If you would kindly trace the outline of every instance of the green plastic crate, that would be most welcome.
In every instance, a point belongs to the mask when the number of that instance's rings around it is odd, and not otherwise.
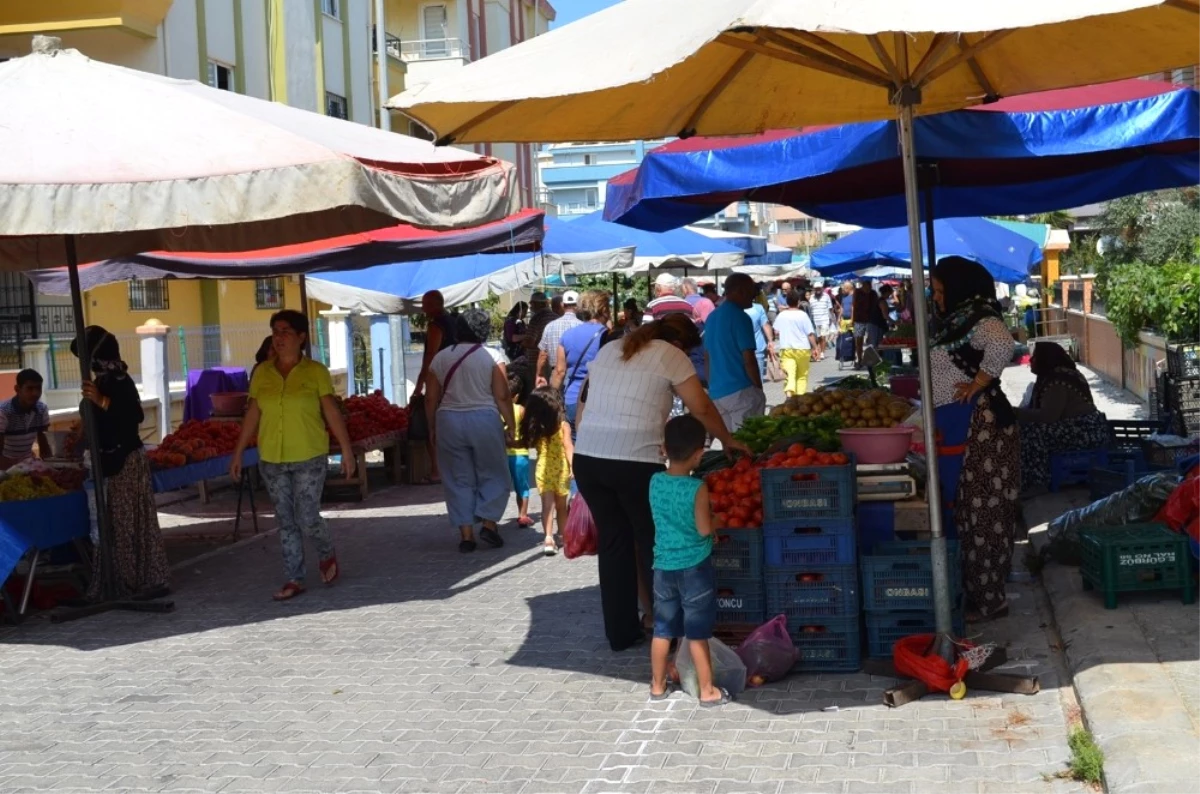
[[[1184,605],[1195,602],[1195,592],[1190,571],[1188,543],[1185,536],[1172,532],[1160,523],[1146,524],[1131,524],[1121,528],[1082,528],[1079,533],[1082,562],[1080,568],[1085,590],[1096,589],[1103,593],[1106,609],[1117,608],[1117,593],[1179,589]]]

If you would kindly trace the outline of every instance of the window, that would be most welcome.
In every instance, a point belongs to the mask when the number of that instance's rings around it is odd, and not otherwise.
[[[424,126],[414,121],[409,121],[407,134],[412,137],[431,142],[435,140],[434,134]]]
[[[345,97],[330,92],[326,92],[326,115],[332,117],[342,119],[348,119],[348,112],[347,101]]]
[[[284,308],[284,283],[283,278],[261,278],[255,280],[255,301],[257,309],[272,310],[279,310]]]
[[[208,69],[207,82],[212,87],[224,90],[235,91],[234,68],[215,61],[208,61]]]
[[[322,13],[336,19],[341,19],[340,12],[340,0],[322,0],[321,6],[322,10]]]
[[[590,188],[585,190],[585,203],[587,207],[594,208],[598,206],[598,188]]]
[[[446,4],[433,4],[422,7],[422,57],[443,57],[449,55],[448,48],[447,36],[448,18]]]
[[[586,166],[590,166],[596,164],[596,160],[595,155],[591,154],[583,154],[583,164]]]
[[[128,284],[129,307],[130,311],[142,311],[165,310],[169,309],[169,302],[167,281],[163,279],[144,280],[140,279],[132,279]]]
[[[1182,85],[1196,87],[1196,66],[1179,69],[1176,69],[1171,72],[1171,82],[1178,85]]]

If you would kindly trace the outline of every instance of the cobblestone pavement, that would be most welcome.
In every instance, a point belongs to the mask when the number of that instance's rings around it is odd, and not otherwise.
[[[1082,792],[1084,786],[1057,777],[1068,756],[1066,737],[1074,701],[1044,626],[1050,622],[1033,585],[1012,585],[1013,615],[986,627],[980,639],[1006,646],[1011,669],[1039,675],[1043,691],[1033,697],[972,692],[964,702],[936,696],[892,711],[880,704],[883,690],[895,682],[862,674],[798,676],[748,693],[727,708],[703,709],[681,694],[664,703],[648,703],[648,661],[644,650],[613,654],[602,637],[594,559],[541,558],[538,533],[509,526],[505,548],[461,556],[435,488],[394,488],[328,513],[344,570],[342,582],[279,605],[268,596],[282,580],[278,540],[267,534],[178,569],[174,614],[112,613],[58,626],[38,621],[0,633],[0,791],[316,792],[772,792]]]

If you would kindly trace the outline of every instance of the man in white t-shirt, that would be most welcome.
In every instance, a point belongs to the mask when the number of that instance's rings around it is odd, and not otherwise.
[[[779,312],[774,327],[780,346],[781,365],[786,377],[784,391],[786,396],[801,395],[808,391],[808,376],[811,355],[818,343],[813,323],[807,312],[799,308],[801,293],[797,290],[793,290],[786,295],[787,308]]]
[[[538,344],[537,367],[537,386],[548,385],[550,375],[555,369],[558,349],[563,333],[582,323],[576,315],[579,299],[579,292],[569,289],[562,296],[563,315],[546,326]]]
[[[813,353],[812,360],[817,361],[823,360],[824,353],[833,324],[833,301],[824,286],[823,281],[816,279],[813,283],[813,293],[809,300],[809,305],[816,334],[816,346]]]

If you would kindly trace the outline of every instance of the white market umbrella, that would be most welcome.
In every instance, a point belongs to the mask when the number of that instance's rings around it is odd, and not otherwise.
[[[0,63],[0,107],[6,108],[0,135],[0,271],[46,268],[67,265],[64,236],[73,234],[79,261],[90,262],[147,251],[240,251],[327,238],[404,223],[430,228],[459,228],[502,219],[519,208],[512,165],[270,102],[88,59],[80,53],[43,44],[47,50]]]
[[[1009,95],[1117,80],[1192,66],[1200,61],[1200,5],[1192,0],[1015,0],[995,4],[955,0],[627,0],[584,19],[491,56],[394,98],[388,104],[438,132],[442,142],[493,140],[519,142],[599,141],[760,133],[768,130],[898,117],[912,252],[921,252],[917,173],[912,128],[914,114],[954,110]],[[951,609],[938,477],[931,475],[928,484],[938,634],[951,633]],[[930,395],[927,304],[915,302],[922,390]],[[933,407],[923,400],[926,449],[935,449]],[[924,275],[919,267],[913,272],[915,292],[924,294]]]

